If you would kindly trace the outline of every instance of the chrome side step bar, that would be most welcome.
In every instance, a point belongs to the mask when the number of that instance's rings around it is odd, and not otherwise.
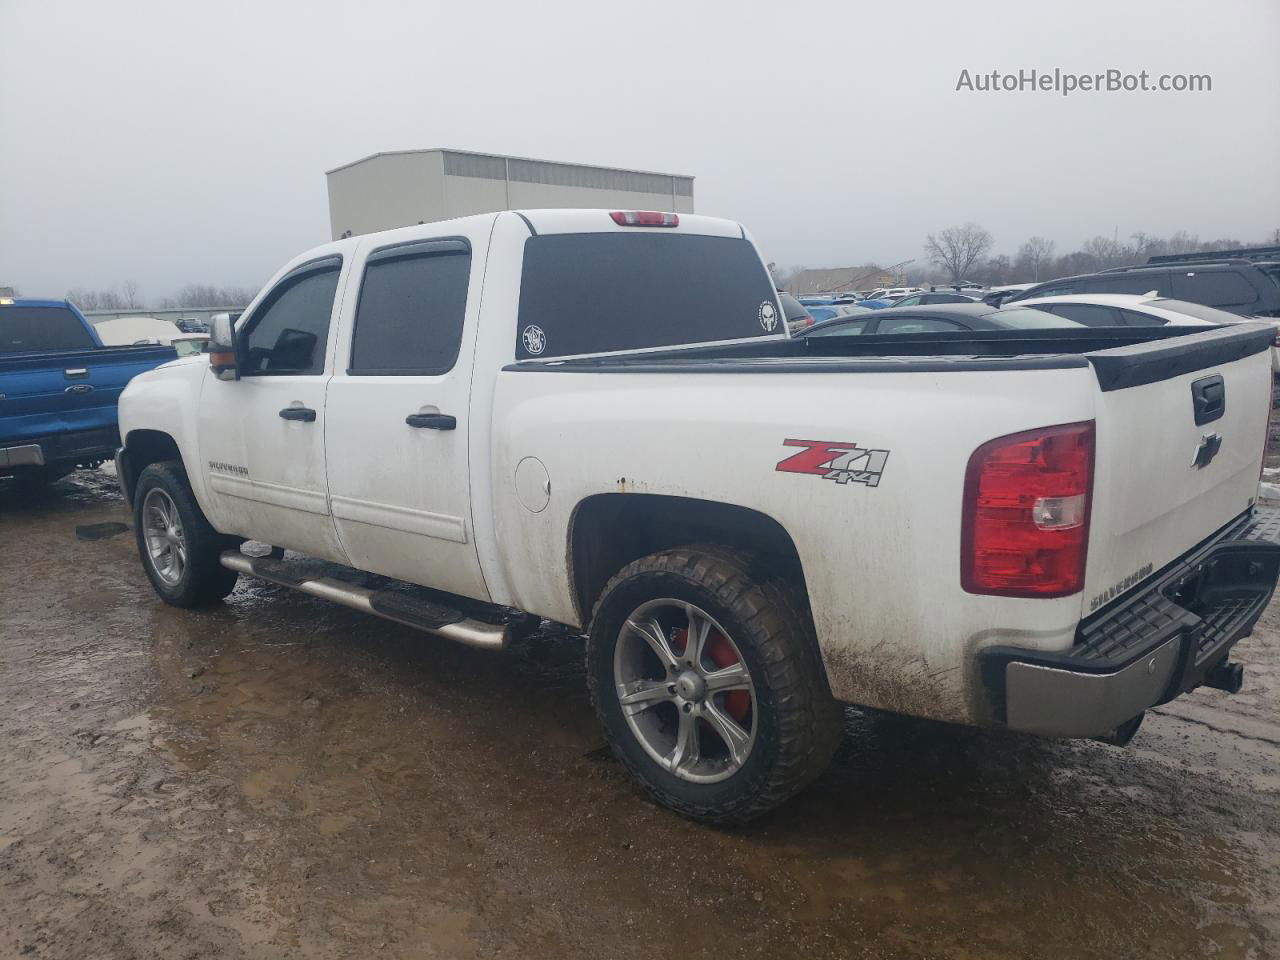
[[[349,582],[340,575],[341,570],[357,576],[368,576],[335,564],[280,560],[270,557],[252,557],[233,549],[221,553],[220,562],[225,568],[260,578],[270,582],[477,648],[500,650],[509,644],[510,630],[506,625],[494,624],[466,617],[462,612],[430,599],[408,593],[374,589]]]

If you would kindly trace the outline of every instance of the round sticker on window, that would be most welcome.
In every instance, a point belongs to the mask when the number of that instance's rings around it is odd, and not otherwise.
[[[777,324],[777,311],[775,305],[769,301],[765,301],[760,304],[758,311],[758,319],[763,329],[767,332],[772,332],[775,328]]]
[[[525,350],[532,355],[539,355],[544,351],[546,344],[546,337],[542,328],[536,325],[529,325],[522,331],[522,339]]]

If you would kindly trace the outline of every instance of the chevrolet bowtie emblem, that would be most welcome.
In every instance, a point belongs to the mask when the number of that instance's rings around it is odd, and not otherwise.
[[[1202,436],[1196,451],[1192,466],[1197,469],[1203,469],[1217,456],[1222,444],[1222,437],[1216,433],[1210,433]]]

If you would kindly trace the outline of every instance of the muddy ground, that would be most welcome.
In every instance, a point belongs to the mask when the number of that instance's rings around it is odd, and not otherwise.
[[[158,603],[137,561],[126,509],[105,472],[66,479],[42,502],[0,501],[0,958],[589,957],[1155,958],[1280,956],[1280,613],[1275,604],[1237,653],[1248,666],[1246,691],[1236,697],[1202,690],[1153,713],[1129,749],[990,734],[849,709],[845,742],[831,772],[782,811],[744,830],[711,830],[651,806],[607,755],[588,705],[575,642],[544,639],[502,656],[463,648],[286,591],[244,580],[225,605],[203,613],[181,612]]]

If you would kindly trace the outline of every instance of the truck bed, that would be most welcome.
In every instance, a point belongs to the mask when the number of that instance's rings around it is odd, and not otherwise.
[[[1093,366],[1103,391],[1138,385],[1225,363],[1269,349],[1274,344],[1274,329],[1266,323],[1243,323],[1217,328],[1170,326],[1159,327],[973,331],[969,332],[783,339],[543,361],[527,360],[506,366],[506,370],[608,371],[661,373],[694,372],[712,373],[769,372],[924,372],[1064,369]]]

